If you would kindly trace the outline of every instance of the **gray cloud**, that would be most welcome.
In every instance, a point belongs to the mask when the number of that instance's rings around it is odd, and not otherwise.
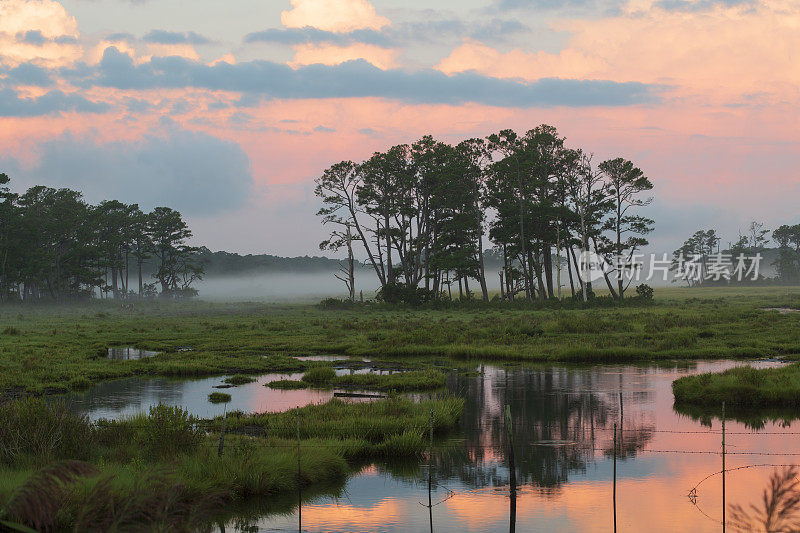
[[[428,69],[416,71],[382,70],[362,60],[349,62],[334,66],[314,65],[293,69],[284,64],[265,61],[254,61],[235,64],[219,63],[212,66],[180,57],[155,57],[140,65],[134,65],[132,58],[110,46],[97,68],[83,66],[63,73],[80,87],[101,86],[125,89],[182,88],[191,87],[244,93],[243,100],[250,104],[253,98],[305,99],[314,98],[379,97],[417,103],[434,103],[457,104],[472,102],[500,107],[603,106],[627,105],[657,101],[660,86],[633,82],[621,83],[603,80],[543,79],[528,83],[517,80],[493,78],[470,72],[449,76],[437,70]]]
[[[47,40],[39,30],[31,30],[26,32],[17,34],[17,40],[24,43],[37,46],[41,46],[45,44]]]
[[[94,202],[111,198],[130,203],[139,203],[145,210],[160,205],[167,205],[189,215],[206,216],[242,207],[251,192],[253,181],[249,158],[238,144],[201,133],[193,133],[167,124],[163,135],[146,137],[136,142],[123,141],[100,143],[68,133],[40,145],[38,164],[24,176],[26,182],[74,188],[83,191],[89,200]]]
[[[21,64],[16,67],[9,69],[6,73],[7,79],[23,85],[41,86],[43,87],[52,85],[53,81],[48,70],[33,64]]]
[[[248,34],[244,39],[245,43],[261,42],[288,45],[315,43],[326,43],[342,45],[357,43],[371,44],[383,47],[392,47],[423,43],[437,42],[447,39],[469,37],[484,41],[502,41],[513,35],[530,31],[529,27],[517,20],[495,18],[487,21],[475,22],[467,22],[455,19],[403,22],[391,25],[379,30],[359,30],[343,33],[330,32],[311,27],[297,28],[274,28]]]
[[[337,131],[333,128],[328,127],[321,125],[319,125],[314,128],[314,131],[318,132],[327,133],[331,133]]]
[[[753,7],[760,3],[756,0],[660,0],[653,5],[656,7],[670,11],[699,12],[708,11],[713,9],[718,6],[729,7]]]
[[[20,98],[17,92],[10,88],[5,88],[0,91],[0,117],[25,117],[55,114],[64,112],[97,113],[103,112],[109,109],[109,104],[93,102],[77,94],[68,94],[57,90],[48,92],[36,98]]]
[[[56,37],[52,40],[58,44],[78,44],[78,40],[76,37],[68,35],[64,35]]]
[[[177,44],[184,44],[199,45],[208,44],[213,41],[204,36],[191,31],[187,32],[174,32],[162,30],[153,30],[144,35],[142,40],[148,43],[172,45]]]

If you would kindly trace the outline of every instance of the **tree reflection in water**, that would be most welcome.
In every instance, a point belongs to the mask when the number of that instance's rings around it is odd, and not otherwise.
[[[573,472],[585,472],[588,465],[600,454],[606,456],[612,454],[613,424],[620,421],[619,391],[623,390],[622,375],[609,373],[601,368],[595,370],[560,368],[546,368],[504,369],[482,366],[479,377],[451,375],[447,386],[465,398],[466,404],[461,423],[462,440],[447,453],[440,454],[436,468],[439,479],[456,478],[473,488],[509,486],[509,473],[506,465],[504,406],[510,407],[513,426],[517,479],[520,486],[536,487],[541,493],[557,492]],[[634,411],[625,418],[618,445],[618,458],[633,457],[652,437],[654,425],[644,420]],[[637,404],[647,399],[648,392],[634,392]]]

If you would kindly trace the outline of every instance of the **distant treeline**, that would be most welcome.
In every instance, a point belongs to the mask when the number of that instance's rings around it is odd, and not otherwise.
[[[484,237],[488,236],[500,261],[501,298],[549,299],[559,297],[565,283],[573,297],[581,293],[584,300],[592,292],[590,283],[579,279],[577,250],[593,251],[615,267],[601,281],[615,299],[622,299],[630,282],[625,275],[637,250],[648,244],[646,237],[654,228],[654,222],[639,212],[653,200],[648,195],[654,185],[634,163],[620,157],[596,163],[588,152],[569,147],[553,126],[541,125],[521,135],[509,130],[451,145],[426,136],[413,143],[394,146],[359,163],[344,161],[329,167],[317,181],[316,192],[325,205],[318,213],[331,231],[330,238],[321,244],[322,249],[345,250],[352,265],[355,246],[362,250],[380,283],[382,296],[388,300],[423,300],[451,297],[454,283],[460,296],[470,296],[470,280],[476,281],[484,300],[488,299]],[[337,277],[346,283],[351,299],[355,297],[353,268],[345,268]],[[569,281],[559,279],[565,265]]]
[[[158,207],[146,214],[135,204],[129,205],[113,200],[94,205],[86,203],[78,191],[35,186],[20,194],[12,193],[8,186],[10,179],[6,174],[0,174],[0,301],[61,301],[90,298],[99,294],[116,298],[164,296],[181,297],[197,294],[190,284],[203,276],[203,269],[198,260],[195,249],[185,243],[192,235],[180,213],[167,207]],[[153,265],[151,279],[145,278],[144,263]]]
[[[269,274],[298,274],[327,273],[334,272],[347,263],[347,261],[316,256],[284,257],[266,254],[248,254],[244,255],[222,251],[213,252],[202,245],[193,252],[197,264],[203,267],[204,278]],[[158,265],[156,261],[149,260],[144,263],[143,270],[146,276],[154,274],[157,270]],[[357,261],[355,265],[356,270],[369,268]]]
[[[773,231],[768,230],[763,223],[752,221],[744,233],[739,233],[737,241],[728,243],[724,248],[716,229],[698,230],[684,242],[682,246],[673,252],[673,270],[679,270],[681,262],[694,257],[700,266],[701,276],[697,279],[685,281],[690,285],[725,284],[736,280],[727,280],[724,276],[712,275],[715,263],[724,255],[724,261],[736,262],[738,257],[745,257],[745,266],[749,269],[757,253],[762,259],[757,278],[753,281],[770,281],[763,273],[766,267],[773,267],[775,275],[771,281],[783,284],[800,284],[800,224],[790,225],[782,225]],[[767,247],[772,241],[777,247]]]

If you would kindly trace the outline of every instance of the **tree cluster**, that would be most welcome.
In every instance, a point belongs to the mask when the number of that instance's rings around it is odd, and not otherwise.
[[[645,236],[653,230],[653,221],[637,213],[637,208],[648,205],[652,199],[641,196],[654,187],[649,179],[631,162],[620,157],[595,164],[591,154],[567,146],[554,127],[543,124],[521,135],[509,130],[451,145],[426,136],[411,144],[396,145],[360,163],[345,161],[332,165],[316,181],[316,193],[324,203],[318,214],[332,230],[330,238],[321,244],[321,249],[347,249],[349,266],[340,277],[347,285],[351,299],[355,296],[353,275],[354,247],[359,247],[377,276],[383,295],[413,295],[414,299],[452,297],[452,285],[457,283],[459,296],[471,297],[470,280],[478,285],[484,300],[488,299],[484,250],[485,238],[494,245],[493,254],[501,258],[500,281],[502,299],[519,297],[544,299],[562,297],[561,271],[566,267],[571,294],[591,294],[591,283],[575,250],[595,252],[613,266],[604,277],[612,297],[622,299],[628,286],[624,272],[635,251],[648,243]]]
[[[749,269],[757,254],[774,257],[771,263],[776,269],[776,281],[787,284],[800,284],[800,224],[790,225],[782,225],[771,233],[772,240],[777,246],[777,250],[769,248],[770,240],[770,230],[766,229],[763,223],[751,221],[744,232],[739,232],[737,241],[729,243],[723,251],[721,240],[715,229],[699,230],[686,240],[681,247],[673,252],[673,269],[677,269],[680,262],[694,257],[700,267],[700,276],[689,285],[699,285],[710,283],[707,274],[711,260],[721,254],[735,261],[744,261],[745,268]],[[716,280],[727,283],[731,280]],[[758,277],[763,280],[763,274]]]
[[[63,301],[89,298],[99,295],[121,298],[154,296],[159,290],[163,296],[179,297],[193,295],[192,282],[202,277],[203,271],[195,256],[196,249],[185,244],[192,234],[179,212],[166,207],[158,207],[146,214],[136,204],[128,205],[112,199],[93,206],[85,202],[78,191],[35,186],[20,195],[10,191],[8,175],[0,173],[0,301]],[[142,266],[148,260],[156,263],[154,277],[157,284],[146,283],[142,275]],[[130,285],[131,267],[138,275],[138,290],[134,291]]]

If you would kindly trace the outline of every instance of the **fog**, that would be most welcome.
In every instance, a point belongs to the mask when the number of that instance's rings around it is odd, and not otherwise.
[[[215,301],[235,301],[304,302],[311,301],[315,302],[328,297],[347,297],[347,290],[343,282],[335,278],[333,272],[321,272],[312,274],[296,274],[288,273],[258,274],[238,276],[216,276],[207,278],[192,285],[199,291],[199,299]],[[374,298],[378,285],[374,272],[365,270],[356,274],[356,295],[363,291],[364,300]]]
[[[198,289],[200,299],[214,301],[314,302],[329,297],[347,298],[347,291],[343,283],[334,277],[334,272],[320,272],[315,274],[299,273],[295,274],[289,273],[257,274],[237,276],[213,276],[196,283],[194,287]],[[373,299],[379,286],[375,273],[370,269],[365,269],[356,273],[356,296],[363,292],[363,299]],[[655,288],[687,286],[684,281],[674,282],[672,273],[666,281],[658,275],[646,280],[646,274],[649,269],[649,262],[646,258],[641,281],[635,281],[629,286],[632,292],[639,283],[646,283]],[[497,270],[486,270],[487,285],[490,293],[499,293],[499,275]],[[571,294],[568,273],[562,268],[561,279],[563,297]],[[766,261],[761,268],[762,275],[775,276],[774,268]],[[479,296],[481,287],[476,280],[470,280],[470,289]],[[594,283],[596,291],[605,292],[606,283],[601,279]],[[452,293],[455,298],[458,294],[458,286],[455,282],[452,287]],[[578,280],[574,278],[575,290],[581,286]]]

